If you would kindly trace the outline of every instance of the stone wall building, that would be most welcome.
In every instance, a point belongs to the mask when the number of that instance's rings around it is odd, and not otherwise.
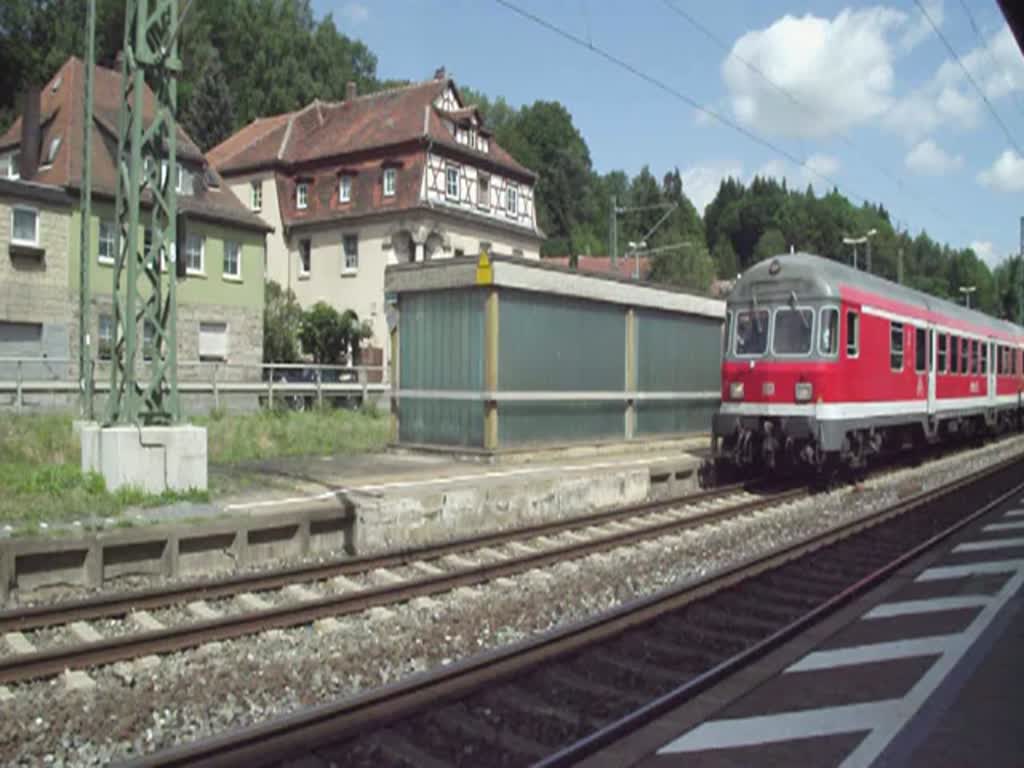
[[[32,378],[77,378],[81,213],[79,202],[82,173],[84,63],[71,57],[36,96],[26,98],[24,112],[0,139],[0,357],[70,358],[67,370],[34,370]],[[259,380],[262,355],[265,243],[271,227],[247,209],[207,164],[200,150],[179,127],[177,139],[179,171],[176,183],[179,210],[185,215],[187,238],[181,258],[187,259],[187,276],[177,284],[179,378],[184,381],[210,378],[209,363],[224,363],[221,378]],[[114,337],[112,303],[114,255],[117,131],[121,78],[117,72],[97,66],[94,81],[94,122],[92,134],[93,208],[89,223],[91,331],[98,382],[109,376],[109,359]],[[166,258],[166,254],[151,253],[149,192],[145,190],[139,238],[149,258]],[[154,112],[154,98],[148,88],[144,96],[144,123],[148,124]],[[150,328],[136,329],[143,346],[154,336]],[[166,167],[147,166],[147,176],[155,180]],[[12,378],[12,370],[0,370],[0,378]]]
[[[294,291],[303,308],[324,300],[339,310],[351,309],[373,326],[372,346],[387,349],[389,332],[385,316],[384,271],[387,265],[458,256],[477,256],[482,249],[496,255],[538,258],[543,235],[537,225],[534,201],[535,173],[519,164],[496,142],[476,109],[465,104],[454,82],[440,69],[430,81],[359,97],[350,82],[345,101],[337,103],[313,102],[299,111],[255,120],[206,155],[237,196],[275,230],[267,245],[267,277]]]

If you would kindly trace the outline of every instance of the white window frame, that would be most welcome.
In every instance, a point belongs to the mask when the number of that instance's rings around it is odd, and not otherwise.
[[[263,181],[261,180],[251,182],[251,194],[250,199],[251,205],[251,209],[256,212],[260,212],[262,209],[263,191]]]
[[[299,210],[306,210],[308,207],[308,182],[299,182],[296,187],[296,208]]]
[[[39,210],[33,207],[20,205],[16,205],[11,208],[11,244],[39,247],[40,238],[40,214]],[[34,221],[34,227],[33,238],[30,240],[23,238],[15,237],[15,217],[18,212],[32,214]]]
[[[518,217],[518,186],[510,183],[507,189],[506,196],[506,214],[513,217]]]
[[[186,261],[186,274],[205,276],[205,236],[195,233],[191,233],[186,236],[185,252],[184,257]],[[191,266],[189,258],[190,246],[194,242],[193,238],[198,239],[199,243],[199,268],[197,269]]]
[[[240,282],[242,281],[242,246],[240,242],[229,240],[224,240],[223,245],[224,251],[223,256],[222,275],[224,279]],[[235,272],[228,271],[228,255],[233,246],[235,253]]]
[[[303,238],[298,240],[298,276],[301,278],[307,278],[311,275],[312,259],[312,241],[308,238]],[[309,262],[308,269],[303,262],[303,242],[308,243]]]
[[[384,168],[383,181],[383,195],[386,197],[393,197],[396,193],[397,173],[397,169],[393,167]]]
[[[445,194],[446,198],[459,201],[461,189],[460,170],[458,166],[453,164],[446,164],[445,169]],[[451,187],[451,179],[454,172],[455,187],[453,193]]]
[[[817,342],[818,350],[819,355],[827,359],[834,359],[839,357],[840,350],[841,326],[842,314],[839,307],[828,306],[820,308],[819,312]],[[822,346],[822,339],[821,335],[822,331],[825,327],[825,318],[827,314],[832,312],[836,313],[835,344],[835,352],[831,353]]]
[[[347,203],[351,201],[352,177],[350,174],[343,174],[339,180],[339,203]]]
[[[359,241],[358,234],[354,233],[350,233],[342,235],[342,275],[354,275],[358,273],[359,267]],[[355,240],[354,264],[350,264],[349,259],[349,254],[346,248],[346,242],[350,239]]]
[[[792,306],[776,307],[772,313],[772,328],[769,349],[772,357],[789,359],[794,358],[810,358],[814,353],[816,345],[815,341],[817,328],[816,317],[817,314],[812,306]],[[811,328],[809,329],[811,342],[806,353],[780,353],[775,350],[775,332],[777,325],[777,315],[784,311],[809,312],[811,316]]]
[[[116,260],[116,253],[114,252],[116,245],[116,225],[113,220],[100,218],[98,222],[97,237],[97,259],[98,263],[106,265],[113,265]],[[104,241],[103,232],[105,224],[109,224],[111,237],[109,237],[111,256],[103,256],[101,252],[101,245]]]
[[[490,174],[478,171],[477,174],[477,199],[476,203],[479,208],[490,209],[490,202],[491,178]],[[486,180],[486,193],[483,193],[481,181]]]

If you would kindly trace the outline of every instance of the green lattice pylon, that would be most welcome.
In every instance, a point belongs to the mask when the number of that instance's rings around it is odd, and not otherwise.
[[[181,420],[177,382],[176,335],[176,136],[177,76],[182,66],[177,54],[178,0],[127,0],[122,66],[121,106],[119,111],[117,217],[113,287],[115,337],[106,420],[108,424],[168,424]],[[146,126],[144,114],[145,88],[147,81],[155,97],[152,118]],[[151,242],[147,247],[142,229],[143,223],[151,230]],[[142,215],[142,202],[150,204],[145,219]]]

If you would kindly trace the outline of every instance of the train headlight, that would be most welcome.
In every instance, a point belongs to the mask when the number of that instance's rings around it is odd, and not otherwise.
[[[742,400],[744,397],[744,383],[740,381],[734,381],[730,383],[729,394],[731,400]]]
[[[795,400],[798,402],[810,402],[813,396],[813,386],[811,382],[806,382],[802,381],[795,384]]]

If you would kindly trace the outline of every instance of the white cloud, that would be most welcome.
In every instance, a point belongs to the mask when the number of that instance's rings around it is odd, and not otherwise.
[[[341,14],[353,24],[359,24],[366,21],[369,17],[370,13],[368,7],[362,3],[354,2],[349,2],[342,7]]]
[[[992,166],[978,174],[977,179],[982,185],[1002,191],[1013,192],[1024,190],[1024,159],[1013,150],[1007,149],[995,161]]]
[[[983,45],[975,48],[961,58],[964,67],[989,99],[997,99],[1017,91],[1024,91],[1024,59],[1008,26],[1004,23]],[[947,59],[938,69],[935,80],[945,85],[974,89],[968,82],[960,65]]]
[[[735,42],[731,55],[722,64],[722,74],[730,93],[733,112],[739,121],[764,132],[789,137],[822,137],[834,134],[878,116],[888,109],[892,100],[894,45],[889,38],[908,24],[909,18],[904,12],[881,7],[844,11],[831,20],[808,14],[800,18],[786,15],[767,28],[746,33]],[[765,74],[771,83],[750,68],[748,63]]]
[[[679,173],[683,183],[683,191],[695,206],[698,212],[702,216],[707,205],[713,200],[719,189],[721,182],[726,178],[730,177],[742,179],[742,164],[730,162],[715,166],[697,166],[683,170]]]
[[[909,51],[933,34],[932,26],[922,13],[918,13],[915,21],[909,24],[900,41],[900,47],[905,51]],[[923,4],[928,14],[935,25],[941,28],[944,20],[944,9],[943,0],[926,0]]]
[[[963,164],[963,156],[949,154],[932,140],[928,139],[920,142],[914,146],[906,156],[905,161],[906,167],[918,174],[941,175],[960,168]]]
[[[812,154],[807,158],[805,163],[801,170],[802,174],[811,182],[817,181],[821,183],[823,176],[832,178],[839,169],[840,163],[839,159],[833,156],[822,154]]]
[[[991,267],[996,265],[1001,259],[997,256],[994,244],[990,241],[972,241],[969,246],[976,254],[979,258]]]

